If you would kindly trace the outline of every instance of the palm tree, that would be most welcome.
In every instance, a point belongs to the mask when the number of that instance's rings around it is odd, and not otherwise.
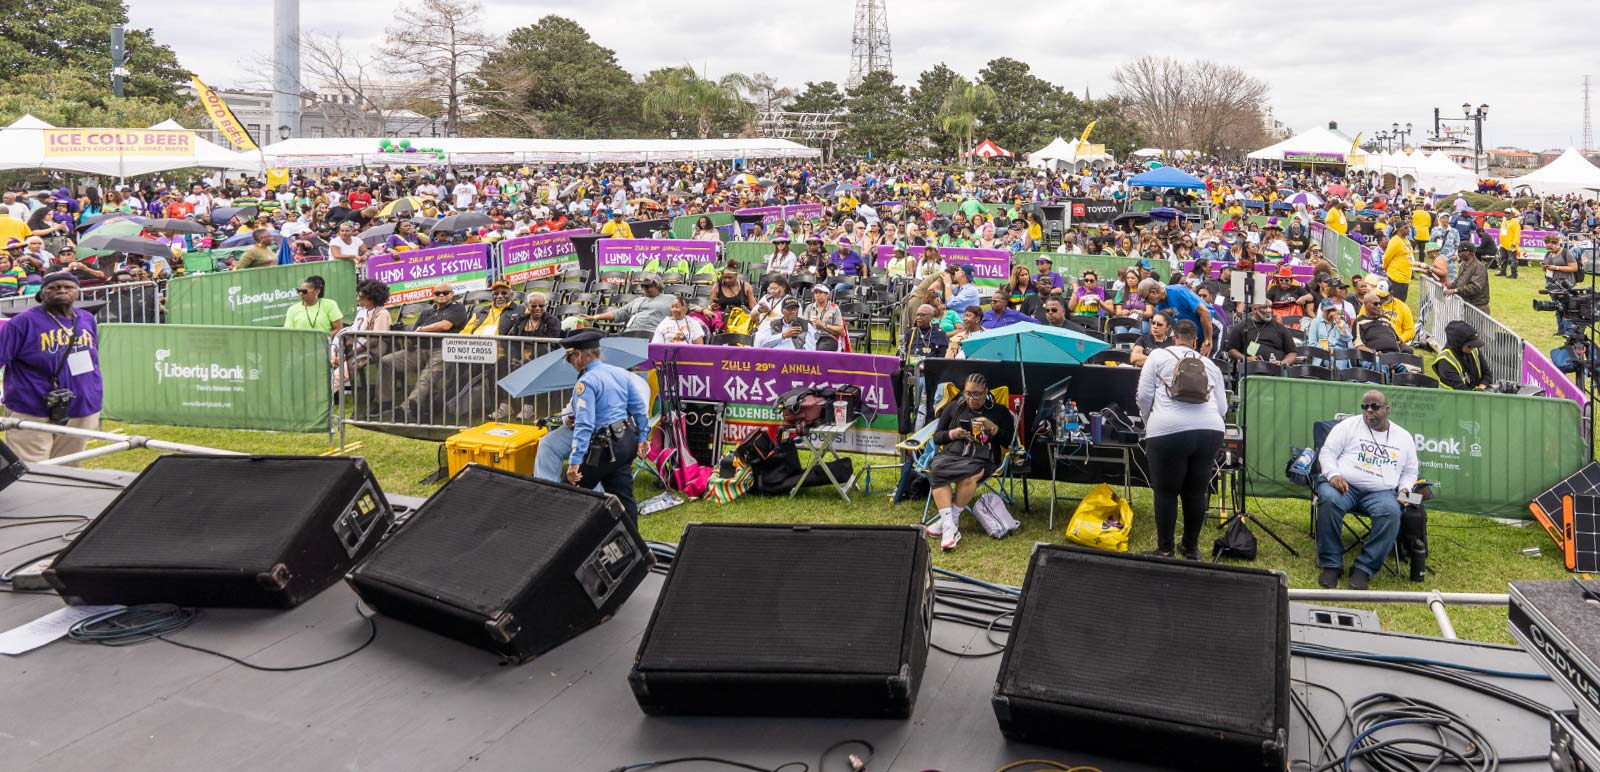
[[[962,154],[969,157],[973,143],[973,134],[978,122],[978,113],[994,109],[997,103],[997,95],[988,84],[968,84],[957,86],[948,93],[940,109],[939,114],[942,130],[955,133],[964,141]]]
[[[649,90],[642,101],[645,117],[686,115],[695,117],[698,137],[705,140],[710,135],[712,121],[718,116],[733,113],[746,124],[755,112],[752,106],[745,98],[745,94],[754,92],[754,84],[748,76],[740,73],[730,73],[717,80],[701,77],[688,65],[672,69],[668,79],[661,87]]]

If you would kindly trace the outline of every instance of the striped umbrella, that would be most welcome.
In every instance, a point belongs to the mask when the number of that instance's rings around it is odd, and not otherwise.
[[[1283,200],[1290,205],[1303,205],[1309,207],[1313,207],[1320,206],[1324,201],[1314,193],[1309,191],[1300,191]]]

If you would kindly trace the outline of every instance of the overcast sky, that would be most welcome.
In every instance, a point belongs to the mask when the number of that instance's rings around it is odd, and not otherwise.
[[[895,75],[908,86],[922,70],[941,61],[971,78],[991,57],[1010,56],[1029,62],[1035,73],[1081,95],[1110,93],[1110,73],[1122,62],[1145,53],[1205,58],[1242,67],[1269,82],[1275,116],[1294,131],[1335,121],[1348,136],[1364,130],[1369,136],[1393,123],[1415,123],[1417,139],[1431,129],[1434,106],[1446,117],[1459,117],[1462,102],[1490,105],[1484,143],[1540,149],[1578,145],[1582,142],[1583,74],[1594,74],[1600,101],[1600,55],[1593,39],[1594,0],[1541,0],[1513,4],[1468,0],[1443,5],[1419,0],[1267,3],[1263,0],[1092,0],[1070,3],[1029,1],[992,5],[954,0],[886,0]],[[499,35],[553,13],[576,19],[636,77],[654,68],[689,62],[714,74],[767,72],[788,85],[847,78],[854,9],[853,0],[692,0],[683,4],[646,0],[567,1],[485,0],[484,28]],[[153,28],[156,38],[176,50],[181,63],[218,88],[244,84],[270,68],[272,3],[228,4],[225,16],[211,0],[129,0],[132,26]],[[350,41],[375,47],[400,6],[392,0],[318,0],[303,4],[301,29],[341,33]],[[1022,8],[1037,7],[1037,16],[974,18],[972,8]]]

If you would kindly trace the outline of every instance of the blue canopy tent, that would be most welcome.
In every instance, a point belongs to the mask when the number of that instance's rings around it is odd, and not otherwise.
[[[1190,189],[1205,189],[1205,183],[1201,180],[1176,168],[1168,166],[1138,174],[1127,181],[1130,186],[1140,187]]]

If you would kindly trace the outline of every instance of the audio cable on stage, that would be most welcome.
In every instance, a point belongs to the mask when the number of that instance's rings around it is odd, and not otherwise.
[[[365,613],[357,602],[356,612],[368,625],[368,635],[362,643],[339,655],[312,663],[288,666],[267,666],[255,664],[225,653],[165,637],[189,627],[200,615],[200,610],[167,604],[136,605],[99,614],[77,622],[68,631],[69,640],[115,647],[141,644],[156,640],[182,648],[221,658],[251,669],[266,672],[294,672],[320,667],[343,660],[365,649],[375,641],[377,634],[376,616]]]

